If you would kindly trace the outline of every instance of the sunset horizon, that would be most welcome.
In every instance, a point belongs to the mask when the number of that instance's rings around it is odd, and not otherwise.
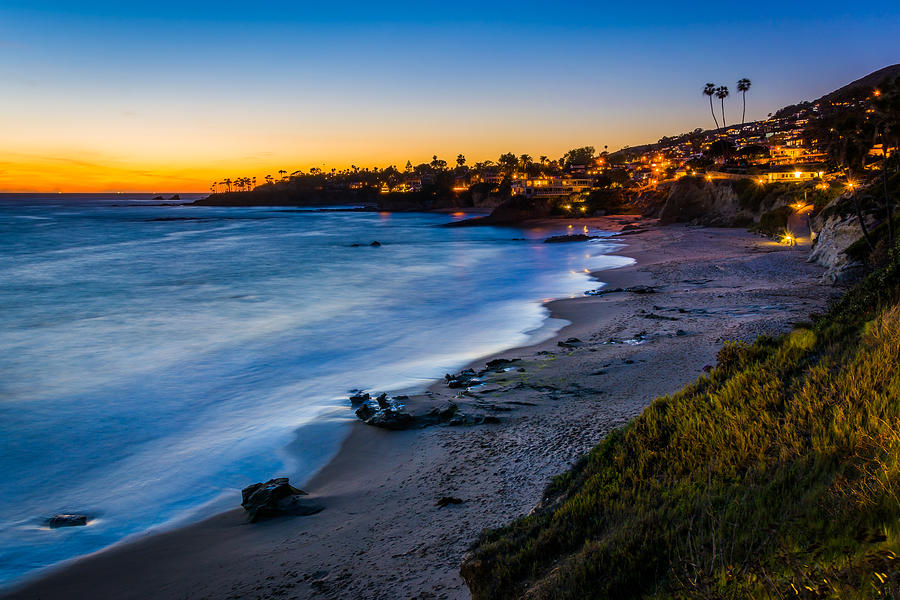
[[[492,159],[505,152],[559,156],[571,147],[590,145],[611,150],[658,141],[659,137],[710,127],[698,88],[709,80],[732,86],[742,76],[754,80],[746,120],[758,120],[786,105],[818,97],[865,74],[896,62],[890,35],[866,36],[871,27],[888,25],[877,5],[854,7],[852,14],[838,3],[783,6],[772,2],[723,11],[714,3],[696,3],[689,9],[653,3],[641,14],[577,4],[555,12],[541,5],[459,5],[449,12],[426,5],[403,4],[374,11],[362,4],[349,4],[343,17],[325,6],[300,12],[278,4],[249,8],[238,5],[197,3],[171,14],[166,3],[124,6],[103,2],[89,3],[76,12],[59,2],[37,7],[15,0],[0,9],[0,78],[6,82],[6,110],[0,117],[0,192],[206,192],[211,182],[239,173],[260,178],[282,169],[370,167],[426,162],[435,154],[449,160],[460,152],[473,161]],[[780,12],[777,24],[770,20],[772,10]]]

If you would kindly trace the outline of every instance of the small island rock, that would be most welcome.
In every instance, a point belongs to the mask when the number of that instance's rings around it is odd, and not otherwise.
[[[46,524],[51,528],[69,527],[78,526],[86,526],[89,519],[87,515],[67,514],[59,514],[47,519]]]

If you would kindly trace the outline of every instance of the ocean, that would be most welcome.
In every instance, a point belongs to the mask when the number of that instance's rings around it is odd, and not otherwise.
[[[284,475],[300,485],[335,454],[354,417],[347,399],[351,388],[391,392],[417,391],[476,358],[550,337],[566,323],[548,318],[543,300],[576,296],[598,285],[586,272],[631,263],[630,259],[613,255],[617,244],[603,238],[586,243],[543,244],[544,237],[567,229],[538,231],[504,227],[445,228],[440,225],[467,216],[262,208],[162,206],[149,195],[0,195],[0,587],[12,584],[51,566],[154,530],[194,521],[220,510],[238,506],[242,486]],[[49,529],[44,521],[59,512],[90,515],[89,526]]]

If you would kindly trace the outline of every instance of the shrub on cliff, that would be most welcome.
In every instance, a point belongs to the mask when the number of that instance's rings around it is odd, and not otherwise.
[[[787,228],[789,217],[794,213],[794,209],[790,206],[782,206],[762,214],[759,222],[755,229],[761,233],[774,236],[784,232]]]
[[[752,344],[728,344],[720,353],[717,368],[676,394],[656,399],[640,417],[608,438],[548,488],[543,504],[532,514],[498,530],[485,531],[463,564],[462,573],[475,599],[528,598],[859,598],[898,597],[900,588],[900,458],[900,268],[892,262],[863,281],[814,324],[777,339],[761,338]]]

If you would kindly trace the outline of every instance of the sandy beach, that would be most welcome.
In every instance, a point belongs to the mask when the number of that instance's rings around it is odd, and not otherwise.
[[[537,504],[547,483],[612,430],[634,417],[657,396],[670,393],[702,374],[726,340],[751,340],[761,334],[777,334],[821,311],[837,290],[821,284],[822,267],[805,262],[809,244],[788,247],[740,230],[658,225],[642,221],[641,228],[618,238],[625,246],[615,254],[635,258],[635,265],[594,274],[608,289],[650,286],[649,293],[622,292],[549,302],[552,316],[572,322],[550,341],[501,353],[499,357],[520,359],[511,371],[494,374],[466,400],[497,416],[500,423],[391,432],[355,422],[338,456],[301,487],[326,510],[311,517],[281,517],[249,525],[242,510],[236,509],[183,528],[146,537],[76,561],[8,595],[17,599],[93,598],[98,599],[339,598],[469,598],[469,594],[458,572],[462,555],[483,528],[497,526],[527,512]],[[639,219],[630,217],[585,220],[575,225],[618,229]],[[455,397],[459,391],[437,381],[429,390],[436,401]],[[434,504],[445,495],[463,500],[442,508]],[[580,340],[564,347],[559,343],[572,338]],[[481,369],[489,356],[472,365]]]

